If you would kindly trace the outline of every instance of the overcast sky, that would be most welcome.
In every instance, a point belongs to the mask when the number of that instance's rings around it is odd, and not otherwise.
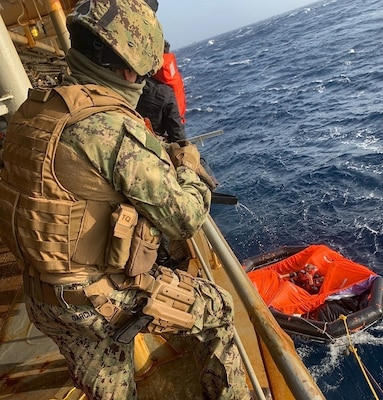
[[[264,20],[276,15],[282,14],[288,11],[307,6],[316,2],[315,0],[159,0],[159,6],[157,15],[163,27],[165,38],[170,42],[172,51],[174,50],[211,37]]]

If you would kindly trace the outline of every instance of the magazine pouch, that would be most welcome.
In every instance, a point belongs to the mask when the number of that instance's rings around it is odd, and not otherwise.
[[[158,250],[161,238],[161,234],[159,230],[151,224],[148,220],[143,217],[140,217],[136,226],[131,246],[129,259],[126,265],[126,269],[125,271],[128,276],[135,276],[149,271],[155,262],[157,257],[157,250]]]

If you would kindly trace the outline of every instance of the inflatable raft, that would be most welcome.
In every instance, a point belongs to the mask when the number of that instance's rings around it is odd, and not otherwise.
[[[352,261],[324,245],[312,245],[307,247],[283,247],[271,252],[247,259],[243,264],[249,277],[279,324],[290,336],[325,341],[331,341],[342,336],[364,330],[382,319],[383,283],[383,277],[377,274],[365,266]]]

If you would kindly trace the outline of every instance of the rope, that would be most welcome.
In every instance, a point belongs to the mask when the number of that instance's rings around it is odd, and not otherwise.
[[[351,339],[351,335],[350,335],[347,323],[347,317],[343,314],[338,317],[344,322],[344,323],[347,336],[349,343],[348,349],[354,354],[357,361],[365,378],[368,385],[373,395],[376,400],[380,400],[376,393],[372,385],[370,380],[367,375],[367,370],[363,363],[362,363],[361,359],[357,353],[357,350],[352,343]]]
[[[364,364],[363,365],[370,378],[373,382],[375,385],[378,390],[379,388],[379,392],[382,394],[383,394],[383,390],[380,385],[372,375],[366,368]]]
[[[313,327],[318,331],[324,335],[328,337],[328,339],[332,342],[334,341],[334,337],[332,336],[326,331],[327,327],[327,321],[324,325],[324,329],[323,330],[321,329],[317,326],[309,321],[308,319],[301,317],[301,320],[308,324],[309,325]]]

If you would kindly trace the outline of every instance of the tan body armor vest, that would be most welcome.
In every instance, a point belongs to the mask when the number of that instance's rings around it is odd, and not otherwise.
[[[106,88],[95,85],[74,85],[61,87],[50,90],[30,90],[29,97],[11,119],[5,143],[4,162],[0,183],[0,217],[1,223],[0,232],[4,241],[17,258],[22,269],[26,267],[38,274],[61,274],[70,273],[82,266],[92,266],[101,273],[111,266],[109,255],[111,236],[111,219],[113,213],[126,199],[109,185],[86,160],[81,160],[73,150],[58,141],[65,127],[91,115],[102,111],[119,110],[138,120],[135,111],[122,98]],[[56,175],[60,176],[60,168],[72,173],[81,188],[81,196],[66,189]],[[124,260],[120,253],[127,250],[122,246],[118,246],[113,250],[112,258],[117,261],[113,267],[119,269],[124,268]],[[134,215],[135,210],[127,204],[128,212],[124,216],[125,221]],[[91,191],[95,186],[102,197],[96,198]],[[89,197],[85,194],[89,186]]]

